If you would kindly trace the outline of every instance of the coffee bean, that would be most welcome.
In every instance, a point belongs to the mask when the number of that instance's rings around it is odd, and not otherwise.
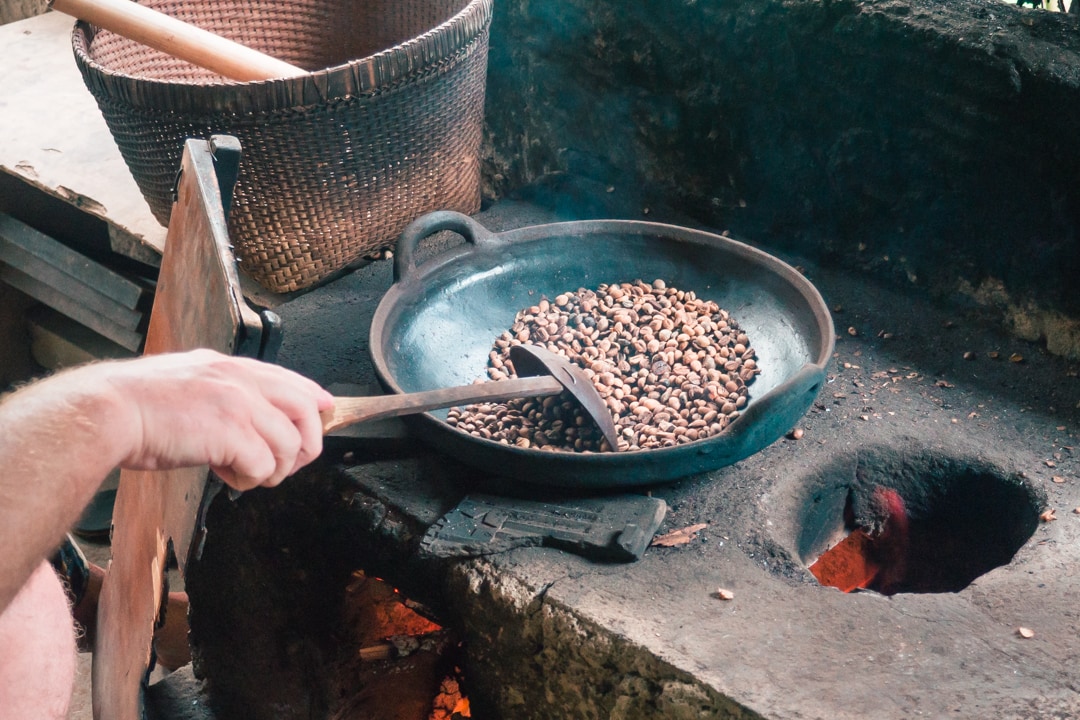
[[[534,342],[564,355],[583,368],[609,409],[620,432],[620,450],[658,448],[705,439],[722,432],[748,402],[748,386],[760,371],[751,343],[727,311],[691,292],[669,287],[661,278],[650,283],[640,280],[558,294],[552,302],[545,298],[518,313],[511,327],[494,340],[487,373],[494,379],[514,375],[508,348],[521,343]],[[493,406],[481,404],[449,411],[447,422],[465,432],[506,443],[549,450],[598,451],[611,450],[567,392],[557,397],[525,398]]]

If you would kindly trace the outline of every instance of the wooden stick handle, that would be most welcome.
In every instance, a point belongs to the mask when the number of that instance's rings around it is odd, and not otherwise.
[[[51,0],[50,6],[54,9],[237,81],[255,81],[304,75],[307,71],[210,32],[129,0]]]
[[[355,423],[424,412],[429,410],[479,402],[493,402],[522,397],[548,396],[560,393],[564,386],[557,380],[549,375],[479,383],[470,385],[404,394],[363,397],[336,397],[333,409],[322,414],[324,434]]]

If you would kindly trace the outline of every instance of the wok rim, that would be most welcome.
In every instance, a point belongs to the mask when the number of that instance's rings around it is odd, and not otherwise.
[[[486,243],[508,246],[569,235],[630,235],[708,245],[735,254],[753,265],[770,272],[796,291],[812,317],[817,330],[818,355],[747,406],[747,410],[766,399],[787,394],[798,376],[817,375],[815,385],[823,384],[826,366],[830,362],[835,346],[835,329],[825,301],[816,287],[792,265],[744,242],[704,230],[658,222],[607,219],[554,222],[530,225],[499,232],[489,231],[475,220],[459,213],[437,212],[419,218],[413,226],[435,215],[458,216],[487,235]],[[478,445],[486,451],[504,453],[522,460],[540,460],[556,472],[563,472],[585,461],[595,468],[586,474],[596,475],[595,465],[609,472],[628,466],[663,466],[667,459],[684,456],[692,452],[695,456],[726,453],[721,446],[737,434],[732,432],[747,415],[743,415],[721,433],[702,440],[668,447],[611,452],[557,452],[520,447],[470,435],[456,429],[430,412],[410,416],[427,427],[434,427],[441,433],[453,433],[459,441]],[[380,382],[389,392],[402,393],[403,389],[389,371],[383,339],[391,312],[428,278],[480,251],[479,247],[465,243],[444,251],[421,264],[404,270],[381,299],[374,314],[369,334],[369,348],[376,374]],[[674,481],[689,476],[664,477],[662,472],[639,481],[604,483],[589,482],[589,487],[617,487]],[[782,436],[782,432],[752,451],[725,463],[699,471],[709,472],[734,463],[762,450]],[[474,465],[462,452],[448,453],[465,464]],[[559,487],[581,487],[580,483],[552,483]],[[821,387],[815,387],[812,395],[817,396]]]

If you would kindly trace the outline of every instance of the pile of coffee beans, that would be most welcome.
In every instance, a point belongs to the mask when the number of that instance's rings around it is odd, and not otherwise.
[[[737,417],[748,400],[748,387],[759,372],[751,342],[725,309],[660,281],[600,285],[596,290],[582,288],[538,303],[517,313],[513,326],[496,339],[489,357],[488,375],[493,381],[515,376],[508,348],[520,344],[536,344],[565,356],[584,369],[611,412],[619,433],[619,451],[669,447],[715,436]],[[579,451],[610,451],[599,431],[568,392],[558,396],[519,399],[501,403],[483,403],[449,410],[448,423],[474,435],[526,448]]]

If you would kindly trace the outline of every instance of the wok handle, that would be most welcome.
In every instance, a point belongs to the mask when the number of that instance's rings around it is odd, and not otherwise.
[[[394,256],[394,283],[401,281],[416,270],[415,250],[421,240],[442,230],[451,230],[463,236],[467,241],[479,246],[491,241],[496,235],[470,217],[454,211],[437,211],[420,216],[405,228],[399,238]]]
[[[560,381],[549,375],[478,383],[470,385],[411,393],[363,397],[337,397],[333,409],[322,413],[323,429],[324,434],[356,423],[419,413],[435,409],[482,402],[497,402],[524,397],[537,397],[560,394],[565,388]]]
[[[798,411],[807,406],[806,395],[817,396],[826,378],[825,368],[808,362],[784,382],[748,406],[738,419],[729,426],[727,432],[734,436],[744,436],[744,440],[752,440],[760,435],[771,437],[779,437],[791,429],[801,416]],[[784,427],[776,427],[780,423]]]

